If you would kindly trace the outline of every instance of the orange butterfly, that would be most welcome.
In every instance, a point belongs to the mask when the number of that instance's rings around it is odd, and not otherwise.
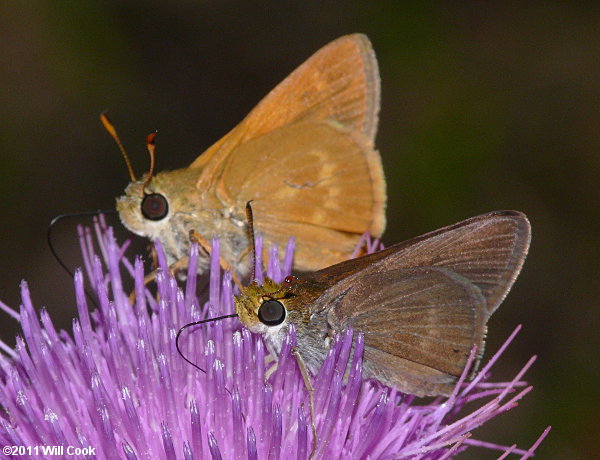
[[[221,236],[221,258],[239,274],[248,273],[250,254],[245,205],[250,199],[257,219],[255,226],[268,243],[286,244],[290,235],[296,238],[295,269],[314,270],[348,259],[363,232],[379,237],[385,228],[385,182],[379,153],[373,148],[378,119],[380,92],[377,62],[369,40],[363,34],[340,37],[315,53],[264,98],[242,122],[185,168],[156,174],[147,173],[138,181],[133,175],[124,195],[117,199],[117,209],[125,226],[135,233],[153,239],[160,238],[171,264],[188,254],[191,230],[205,242],[214,236]],[[201,257],[198,272],[207,270],[208,257]],[[114,129],[104,117],[103,122],[115,137]],[[153,138],[149,138],[149,148],[153,151]]]

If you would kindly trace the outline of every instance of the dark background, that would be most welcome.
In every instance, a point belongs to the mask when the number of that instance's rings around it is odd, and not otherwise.
[[[540,358],[526,377],[536,388],[517,408],[474,433],[476,438],[528,447],[549,423],[554,428],[540,450],[538,458],[590,458],[598,452],[599,367],[598,361],[600,221],[599,179],[600,7],[562,2],[529,2],[514,6],[473,3],[333,2],[159,2],[2,2],[0,8],[0,194],[2,201],[0,299],[18,308],[20,279],[28,279],[36,307],[47,306],[59,327],[69,328],[75,312],[71,281],[52,259],[44,237],[50,218],[64,212],[111,208],[129,178],[114,144],[99,124],[98,114],[108,107],[138,172],[146,169],[145,135],[158,128],[158,168],[169,169],[184,166],[236,124],[265,94],[314,51],[340,35],[362,31],[371,38],[381,67],[382,103],[378,141],[388,181],[388,227],[384,240],[390,244],[496,208],[526,211],[533,224],[533,245],[522,275],[503,306],[490,321],[488,350],[495,350],[519,322],[525,327],[496,370],[495,378],[507,379],[534,353]],[[57,228],[57,248],[70,265],[79,263],[74,221]],[[12,345],[18,324],[2,314],[1,338]],[[478,449],[468,458],[496,457]]]

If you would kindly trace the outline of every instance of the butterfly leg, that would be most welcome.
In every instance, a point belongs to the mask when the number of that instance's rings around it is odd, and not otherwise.
[[[267,382],[270,377],[277,369],[277,363],[275,363],[269,367],[265,373],[264,380],[265,378],[265,383]],[[266,365],[274,361],[276,359],[271,355],[269,353],[269,355],[265,357],[265,363]]]
[[[272,366],[267,369],[267,372],[265,372],[265,384],[277,369],[277,364],[273,364]],[[266,358],[265,360],[265,364],[268,364]]]
[[[208,240],[202,237],[199,233],[192,229],[189,233],[189,237],[191,242],[196,242],[210,256],[212,248]],[[232,279],[237,286],[240,291],[242,290],[242,285],[231,265],[222,258],[220,256],[219,261],[222,270],[231,272]]]
[[[316,454],[317,446],[317,434],[315,417],[314,404],[314,400],[313,395],[314,391],[307,368],[297,347],[293,347],[291,351],[296,360],[298,364],[299,369],[304,381],[304,383],[309,395],[309,404],[310,408],[311,422],[313,437],[313,445],[311,453],[308,459],[312,460]]]

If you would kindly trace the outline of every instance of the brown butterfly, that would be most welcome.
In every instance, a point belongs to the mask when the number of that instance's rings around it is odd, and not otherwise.
[[[363,232],[380,237],[385,227],[385,183],[380,157],[374,146],[378,117],[380,93],[378,67],[370,42],[364,35],[350,35],[339,38],[318,51],[273,90],[230,132],[201,155],[187,168],[159,173],[154,176],[150,172],[137,181],[130,168],[132,179],[124,196],[117,199],[117,209],[124,225],[134,233],[161,241],[171,264],[188,254],[191,232],[207,247],[206,240],[220,235],[222,259],[238,273],[248,273],[250,251],[245,214],[245,202],[252,200],[254,209],[261,217],[256,229],[270,243],[285,245],[291,235],[296,237],[295,269],[312,270],[348,259]],[[199,264],[199,272],[206,271],[208,258],[203,256]],[[105,126],[119,142],[113,127],[103,115]],[[153,137],[147,142],[153,155]]]
[[[243,324],[253,332],[262,334],[266,339],[271,352],[278,355],[291,323],[296,327],[297,349],[308,370],[315,373],[323,362],[333,336],[349,327],[364,334],[365,348],[363,363],[365,376],[374,378],[403,392],[420,396],[449,394],[465,367],[473,346],[477,346],[477,362],[482,357],[487,321],[506,296],[522,267],[530,244],[530,225],[525,215],[515,211],[498,211],[475,217],[390,247],[382,251],[340,263],[300,278],[288,277],[281,285],[267,279],[261,287],[255,282],[245,288],[235,302],[237,315]]]

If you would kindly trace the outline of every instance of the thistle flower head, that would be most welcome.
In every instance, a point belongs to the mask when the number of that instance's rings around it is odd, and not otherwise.
[[[0,341],[0,403],[5,411],[0,417],[0,443],[4,446],[63,446],[95,448],[95,458],[157,459],[248,458],[308,458],[313,444],[307,391],[291,351],[296,341],[293,329],[285,341],[274,373],[265,381],[269,366],[266,349],[261,338],[242,328],[236,317],[192,327],[181,339],[182,353],[206,372],[201,372],[184,361],[175,348],[175,337],[180,327],[195,320],[234,313],[232,281],[228,273],[221,275],[219,264],[219,240],[213,240],[208,288],[198,296],[196,270],[198,246],[191,245],[187,281],[182,286],[170,275],[160,243],[156,243],[159,265],[156,296],[145,287],[143,265],[139,257],[132,265],[124,255],[127,244],[117,245],[110,229],[101,223],[95,226],[100,255],[96,254],[91,230],[80,231],[84,268],[75,273],[75,294],[78,317],[73,320],[72,332],[57,331],[44,308],[38,314],[32,304],[26,282],[22,284],[22,304],[18,313],[0,303],[1,308],[20,321],[22,332],[13,349]],[[452,396],[426,403],[363,378],[361,362],[364,342],[361,334],[348,330],[334,339],[328,355],[313,382],[318,443],[315,458],[406,458],[445,459],[475,445],[526,458],[531,456],[548,429],[529,450],[500,446],[471,438],[472,429],[511,409],[532,389],[521,380],[533,359],[510,382],[489,383],[490,368],[514,337],[515,333],[468,385],[462,378]],[[272,246],[266,274],[278,282],[292,270],[293,241],[280,264],[277,249]],[[121,277],[128,277],[134,281],[135,302],[130,302]],[[97,305],[92,308],[86,296],[84,278],[88,281]],[[257,279],[262,280],[262,260],[257,259]],[[343,375],[348,362],[350,373]]]

